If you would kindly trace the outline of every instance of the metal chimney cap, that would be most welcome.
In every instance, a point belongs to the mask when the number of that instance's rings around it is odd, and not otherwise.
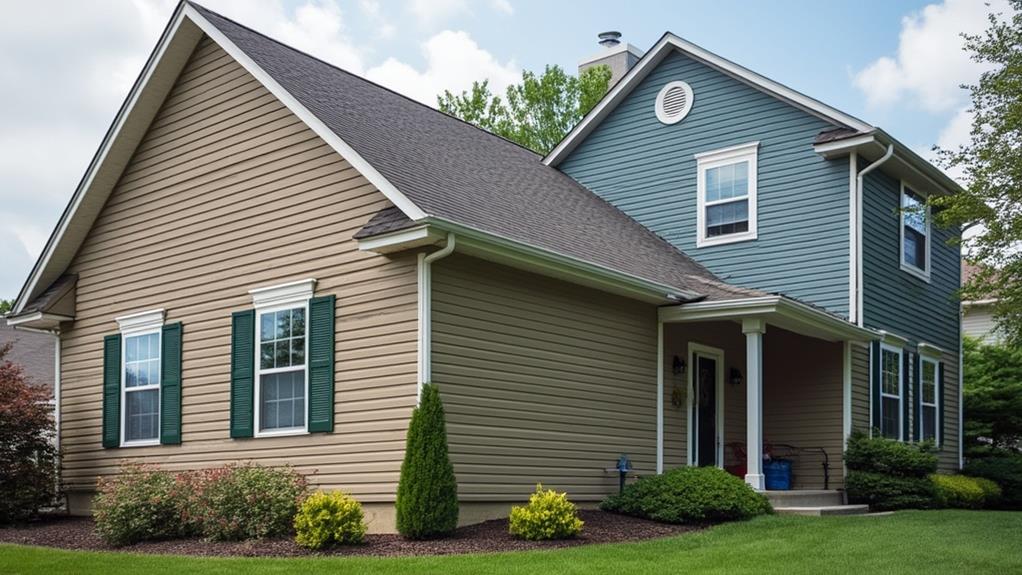
[[[598,34],[599,44],[607,48],[611,48],[620,44],[621,33],[617,31],[606,31]]]

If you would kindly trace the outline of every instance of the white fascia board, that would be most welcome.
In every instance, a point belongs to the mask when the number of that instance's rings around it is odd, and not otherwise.
[[[403,194],[338,135],[303,105],[259,66],[252,59],[195,9],[186,3],[183,13],[190,19],[288,108],[381,192],[411,220],[421,220],[427,214]]]
[[[500,257],[496,261],[573,282],[592,286],[642,300],[658,303],[701,299],[703,295],[643,278],[546,249],[443,219],[431,217],[427,220],[430,225],[444,232],[458,234],[458,252],[484,257]]]
[[[389,253],[435,243],[443,238],[443,234],[427,226],[420,226],[414,228],[396,231],[373,236],[357,240],[358,250],[363,251],[370,251],[380,253]]]
[[[863,134],[865,135],[855,136],[818,144],[814,144],[813,148],[816,153],[827,158],[842,156],[856,150],[860,147],[877,143],[874,134]]]
[[[103,139],[97,151],[31,272],[14,305],[13,313],[20,313],[39,290],[49,286],[39,286],[40,279],[49,268],[62,240],[96,183],[97,176],[107,161],[113,147],[119,141],[126,124],[146,90],[152,83],[160,84],[162,79],[154,77],[174,39],[178,37],[186,6],[182,1],[176,9],[157,44]],[[105,177],[103,184],[111,190],[120,174]],[[182,68],[194,46],[185,42],[188,54],[178,55]],[[158,70],[165,73],[173,72],[175,78],[180,69],[164,69]],[[143,132],[149,124],[148,119],[138,122],[144,125]],[[158,109],[164,98],[160,96],[154,110]],[[160,87],[169,91],[170,85]]]
[[[863,132],[870,132],[874,130],[873,126],[752,71],[667,32],[650,50],[543,160],[545,164],[555,166],[561,161],[641,82],[672,49],[676,49],[687,55],[766,93],[774,96],[828,121]]]
[[[50,314],[40,311],[20,316],[7,316],[5,319],[8,326],[15,327],[20,326],[24,328],[51,329],[59,326],[60,322],[74,320],[74,317],[56,314]]]

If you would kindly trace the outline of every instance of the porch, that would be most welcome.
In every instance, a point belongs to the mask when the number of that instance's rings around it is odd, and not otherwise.
[[[843,444],[850,427],[851,375],[851,345],[868,340],[871,333],[819,310],[781,298],[770,297],[725,304],[712,302],[660,308],[659,336],[661,403],[658,407],[658,470],[669,469],[681,465],[720,466],[739,476],[757,490],[766,489],[762,456],[791,460],[791,490],[833,490],[843,488]]]

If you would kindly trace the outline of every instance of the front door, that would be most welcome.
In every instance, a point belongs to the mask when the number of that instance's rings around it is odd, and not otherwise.
[[[695,389],[694,422],[696,456],[695,461],[698,466],[717,466],[717,405],[716,388],[717,358],[701,355],[697,353],[695,357],[696,368],[694,385]]]

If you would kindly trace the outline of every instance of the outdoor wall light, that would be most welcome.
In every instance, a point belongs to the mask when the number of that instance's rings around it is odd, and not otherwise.
[[[743,377],[741,371],[737,368],[732,367],[730,373],[730,382],[733,386],[737,386],[742,383]]]
[[[672,371],[674,375],[680,375],[685,373],[686,363],[678,355],[674,355],[672,363]]]

